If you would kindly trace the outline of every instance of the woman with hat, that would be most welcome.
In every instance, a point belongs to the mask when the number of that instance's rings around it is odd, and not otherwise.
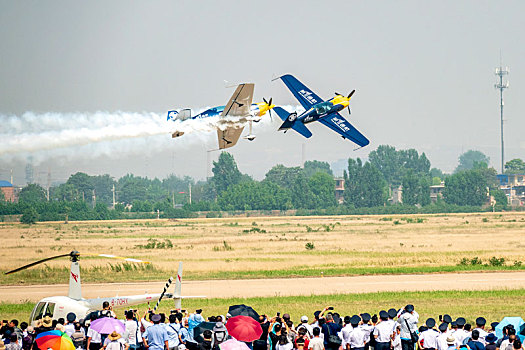
[[[129,345],[124,341],[120,334],[115,331],[114,330],[111,334],[110,333],[104,342],[102,349],[103,350],[127,350],[129,349]]]
[[[212,348],[217,348],[218,350],[218,346],[229,338],[226,328],[222,322],[217,322],[214,327],[213,329],[213,333]]]

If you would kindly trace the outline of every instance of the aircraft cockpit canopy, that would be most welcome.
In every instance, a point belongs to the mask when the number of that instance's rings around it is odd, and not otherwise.
[[[315,109],[317,114],[323,114],[327,113],[332,109],[333,105],[331,102],[327,101],[318,104],[314,106]]]

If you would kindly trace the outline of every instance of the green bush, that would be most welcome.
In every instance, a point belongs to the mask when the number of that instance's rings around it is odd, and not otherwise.
[[[23,210],[21,218],[20,217],[20,222],[26,224],[34,224],[37,222],[38,218],[38,214],[36,210],[31,206]]]

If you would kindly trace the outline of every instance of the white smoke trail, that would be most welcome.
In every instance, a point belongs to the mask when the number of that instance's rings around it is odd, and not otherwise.
[[[227,126],[219,122],[219,117],[181,121],[166,121],[166,115],[149,112],[141,113],[118,112],[72,113],[48,113],[38,114],[27,112],[20,116],[10,116],[0,115],[0,161],[25,160],[30,154],[37,163],[52,158],[59,157],[68,159],[81,158],[92,159],[101,156],[115,157],[133,154],[147,154],[170,147],[185,148],[197,144],[217,142],[215,130],[219,128],[223,129]],[[260,122],[254,125],[254,132],[260,131],[264,128],[275,127],[266,114]],[[182,137],[172,139],[170,134],[176,131],[185,131]],[[296,106],[287,106],[288,111]]]

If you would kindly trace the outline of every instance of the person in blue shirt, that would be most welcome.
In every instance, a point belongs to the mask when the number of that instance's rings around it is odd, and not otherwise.
[[[331,312],[326,315],[326,323],[322,325],[322,332],[324,335],[324,341],[325,349],[330,350],[337,350],[341,344],[341,342],[335,343],[329,341],[331,335],[337,337],[337,334],[342,330],[342,326],[339,324],[334,322]]]
[[[471,339],[472,340],[468,341],[467,346],[472,350],[485,350],[485,346],[479,340],[479,335],[480,337],[479,331],[475,329],[476,330],[473,330],[471,335]]]
[[[153,325],[147,328],[143,335],[143,340],[145,348],[151,350],[169,350],[168,341],[168,334],[164,326],[160,325],[161,317],[158,313],[151,316],[151,320],[153,323]]]

